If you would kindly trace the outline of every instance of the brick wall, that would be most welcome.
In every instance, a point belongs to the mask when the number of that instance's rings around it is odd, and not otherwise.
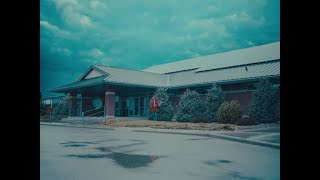
[[[113,92],[108,91],[106,92],[105,93],[105,100],[106,112],[106,116],[115,116],[115,93]]]
[[[233,84],[226,84],[222,85],[223,92],[224,91],[228,91],[237,90],[248,89],[249,84],[247,83],[237,83]]]

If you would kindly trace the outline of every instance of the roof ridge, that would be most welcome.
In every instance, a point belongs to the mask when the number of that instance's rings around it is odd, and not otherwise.
[[[103,65],[93,64],[96,66],[100,66],[112,68],[117,69],[122,69],[126,70],[135,71],[146,73],[150,73],[160,75],[166,75],[163,73],[159,73],[151,72],[140,70],[128,69],[126,68],[114,67]]]

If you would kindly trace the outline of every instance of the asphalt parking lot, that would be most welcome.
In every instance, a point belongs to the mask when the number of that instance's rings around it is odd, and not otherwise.
[[[187,135],[155,133],[139,132],[132,131],[130,128],[116,128],[113,130],[56,126],[40,125],[40,179],[117,179],[121,180],[126,179],[136,180],[145,179],[280,179],[280,150],[272,148],[253,145],[220,139]]]

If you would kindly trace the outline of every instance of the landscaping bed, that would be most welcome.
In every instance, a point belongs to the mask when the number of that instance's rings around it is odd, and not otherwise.
[[[107,120],[102,122],[102,125],[106,126],[117,127],[147,127],[159,129],[177,129],[196,130],[217,131],[231,131],[238,130],[238,126],[236,125],[228,124],[208,123],[192,123],[172,122],[161,121],[141,120],[118,120],[110,119],[112,120]]]

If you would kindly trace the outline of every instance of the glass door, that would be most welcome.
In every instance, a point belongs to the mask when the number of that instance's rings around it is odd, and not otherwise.
[[[128,96],[127,101],[126,105],[127,103],[128,112],[128,116],[130,117],[139,116],[139,98],[135,97],[129,97]]]
[[[131,117],[138,117],[138,116],[142,117],[146,117],[148,113],[149,107],[148,109],[148,104],[149,98],[147,97],[141,96],[137,96],[139,97],[127,97],[126,99],[126,103],[128,111],[128,116]]]

